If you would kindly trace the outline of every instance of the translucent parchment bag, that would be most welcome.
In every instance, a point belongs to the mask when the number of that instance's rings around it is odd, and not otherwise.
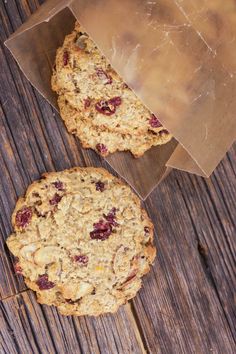
[[[162,123],[176,138],[164,146],[152,148],[139,159],[134,159],[128,152],[111,154],[107,160],[116,171],[132,185],[142,198],[146,197],[162,178],[168,167],[176,168],[207,177],[211,174],[235,139],[236,134],[236,3],[232,0],[223,1],[217,0],[192,0],[158,0],[154,1],[136,0],[99,0],[89,1],[85,0],[63,1],[49,0],[8,39],[6,44],[29,80],[53,106],[57,107],[55,94],[51,91],[50,82],[51,72],[55,57],[56,50],[63,42],[65,35],[71,32],[74,26],[75,18],[81,23],[115,69],[149,109],[156,114]]]

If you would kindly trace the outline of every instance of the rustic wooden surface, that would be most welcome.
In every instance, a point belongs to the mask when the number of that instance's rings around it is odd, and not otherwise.
[[[214,353],[227,354],[236,352],[235,290],[236,286],[235,262],[236,198],[236,145],[232,148],[209,180],[176,171],[172,172],[152,194],[144,204],[156,226],[156,244],[158,248],[157,260],[151,272],[144,280],[144,286],[134,301],[120,309],[116,315],[109,315],[98,318],[81,318],[63,317],[58,314],[56,309],[38,305],[32,292],[26,289],[22,280],[13,273],[12,260],[4,241],[11,231],[10,216],[18,197],[23,194],[28,184],[39,177],[44,171],[59,170],[77,165],[107,166],[94,152],[81,150],[78,141],[67,133],[58,115],[30,85],[20,71],[14,60],[2,43],[44,1],[30,0],[1,0],[1,57],[0,98],[1,102],[0,119],[0,295],[0,353],[61,353],[117,353],[121,354],[132,353]]]

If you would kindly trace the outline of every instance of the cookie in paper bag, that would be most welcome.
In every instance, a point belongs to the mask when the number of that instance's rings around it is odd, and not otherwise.
[[[76,24],[75,29],[70,35],[66,36],[63,46],[58,49],[56,57],[55,67],[52,78],[52,87],[59,95],[61,115],[69,131],[75,133],[83,142],[83,135],[80,128],[80,122],[82,121],[98,133],[103,132],[110,134],[108,140],[113,140],[112,149],[108,148],[106,154],[119,150],[121,151],[126,150],[130,143],[130,136],[139,141],[143,148],[138,152],[134,145],[133,149],[128,148],[136,157],[140,156],[153,145],[160,145],[169,141],[172,137],[161,124],[156,116],[150,112],[112,68],[106,59],[100,52],[94,43],[83,30],[79,24]],[[63,97],[63,101],[77,112],[76,125],[71,126],[70,117],[61,107],[61,97]],[[88,136],[83,146],[94,148],[93,144],[90,144],[90,140]],[[156,143],[146,144],[147,136],[150,142],[149,136],[153,136],[152,141]],[[120,144],[120,135],[121,135],[125,144]],[[99,144],[105,144],[101,140]],[[165,138],[163,140],[163,131]]]

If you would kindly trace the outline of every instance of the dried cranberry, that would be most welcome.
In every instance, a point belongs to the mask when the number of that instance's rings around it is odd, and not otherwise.
[[[88,262],[88,256],[84,255],[77,255],[73,257],[73,258],[75,262],[82,263],[84,265],[86,265]]]
[[[101,143],[99,144],[97,144],[96,147],[97,151],[103,155],[105,155],[108,151],[107,147],[103,144]]]
[[[68,63],[69,59],[69,55],[67,51],[66,50],[63,54],[63,63],[65,67]]]
[[[84,107],[85,109],[89,107],[90,107],[91,103],[91,100],[89,98],[85,98],[87,99],[84,99]]]
[[[60,181],[56,181],[52,183],[55,187],[57,189],[60,191],[63,191],[64,190],[64,186],[62,182]]]
[[[103,214],[104,220],[103,219],[99,220],[99,222],[94,224],[94,229],[91,233],[90,231],[90,237],[93,239],[106,240],[111,234],[115,226],[118,226],[118,224],[115,220],[116,214],[115,216],[116,210],[116,208],[112,208],[112,209],[107,215]]]
[[[115,113],[116,109],[116,106],[113,104],[109,103],[109,101],[101,100],[95,104],[95,108],[98,112],[103,114],[109,116]]]
[[[102,220],[98,221],[100,222],[94,224],[94,230],[90,232],[90,235],[91,239],[101,240],[103,241],[107,239],[111,235],[112,231],[112,227],[109,222],[105,222]]]
[[[104,213],[103,217],[111,224],[109,225],[116,226],[119,224],[115,221],[116,215],[116,208],[112,208],[112,209],[106,216]]]
[[[112,82],[112,77],[106,72],[101,68],[98,68],[96,71],[96,73],[99,78],[99,79],[103,81],[105,85],[107,84],[111,84]]]
[[[109,101],[110,103],[116,106],[117,106],[121,105],[122,101],[121,97],[117,96],[118,97],[111,98]]]
[[[48,275],[46,274],[42,274],[44,275],[39,275],[38,280],[37,279],[36,283],[38,286],[40,290],[47,290],[52,288],[56,285],[54,283],[48,280]]]
[[[24,228],[30,223],[32,216],[33,213],[31,208],[27,207],[24,207],[18,211],[16,215],[16,226],[19,227]]]
[[[16,274],[22,275],[22,270],[23,270],[21,266],[20,267],[19,263],[15,263],[14,265],[14,269]]]
[[[103,182],[99,181],[95,183],[96,189],[98,191],[99,191],[103,192],[105,188],[105,184]]]
[[[113,207],[109,213],[110,214],[114,215],[115,216],[117,209],[118,208]]]
[[[162,127],[162,125],[158,119],[154,114],[152,114],[150,119],[149,122],[151,126],[151,127],[155,128]]]
[[[108,100],[102,100],[98,101],[95,105],[95,108],[98,112],[103,114],[109,116],[115,113],[116,111],[116,107],[120,105],[122,102],[121,97],[115,97]]]
[[[50,205],[57,205],[60,201],[62,199],[62,195],[61,197],[60,195],[56,193],[51,200],[49,200]]]

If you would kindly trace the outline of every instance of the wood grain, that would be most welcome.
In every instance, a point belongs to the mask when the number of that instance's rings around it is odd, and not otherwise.
[[[235,302],[234,298],[236,286],[235,263],[235,244],[236,216],[235,206],[236,192],[236,145],[232,148],[209,180],[176,171],[172,172],[151,195],[144,204],[155,224],[156,234],[155,240],[158,250],[157,260],[150,274],[145,277],[143,287],[134,301],[120,309],[116,315],[101,316],[100,318],[76,318],[60,316],[56,309],[38,305],[32,292],[27,290],[21,278],[14,275],[11,256],[5,245],[5,239],[12,232],[10,218],[17,198],[24,193],[29,183],[38,178],[45,171],[60,170],[78,165],[108,166],[94,152],[81,150],[79,141],[68,134],[58,115],[42,97],[32,88],[2,43],[43,1],[30,0],[26,1],[9,0],[0,4],[2,24],[0,31],[1,44],[0,103],[0,275],[0,353],[92,353],[163,353],[167,354],[186,353],[236,353]]]
[[[140,319],[140,325],[147,338],[151,352],[159,343],[161,352],[173,352],[176,347],[182,347],[184,352],[198,352],[202,353],[215,352],[233,353],[235,330],[234,296],[235,290],[235,253],[232,249],[233,239],[235,235],[235,221],[231,223],[232,214],[226,212],[226,208],[231,202],[232,197],[223,205],[216,193],[215,181],[219,178],[219,172],[223,163],[209,181],[192,176],[185,173],[173,172],[158,189],[146,203],[147,208],[159,231],[158,238],[158,259],[153,270],[154,274],[139,296],[134,302],[134,306]],[[148,334],[146,324],[151,322],[153,327]],[[224,178],[234,178],[229,174],[234,172],[228,167],[228,174]],[[151,303],[152,307],[144,308],[147,301]],[[231,213],[235,214],[235,207],[232,203]],[[223,165],[227,166],[228,162],[226,157]],[[225,222],[226,228],[219,226]],[[230,155],[235,153],[233,148]]]
[[[98,318],[77,318],[61,316],[55,309],[47,306],[39,306],[36,301],[34,294],[30,291],[25,291],[20,294],[2,301],[0,305],[1,332],[0,337],[0,352],[3,353],[58,353],[62,354],[71,353],[84,353],[88,354],[103,353],[127,353],[142,354],[144,351],[137,332],[130,319],[129,308],[126,306],[119,310],[117,314],[102,316]],[[122,336],[117,335],[122,332]]]

